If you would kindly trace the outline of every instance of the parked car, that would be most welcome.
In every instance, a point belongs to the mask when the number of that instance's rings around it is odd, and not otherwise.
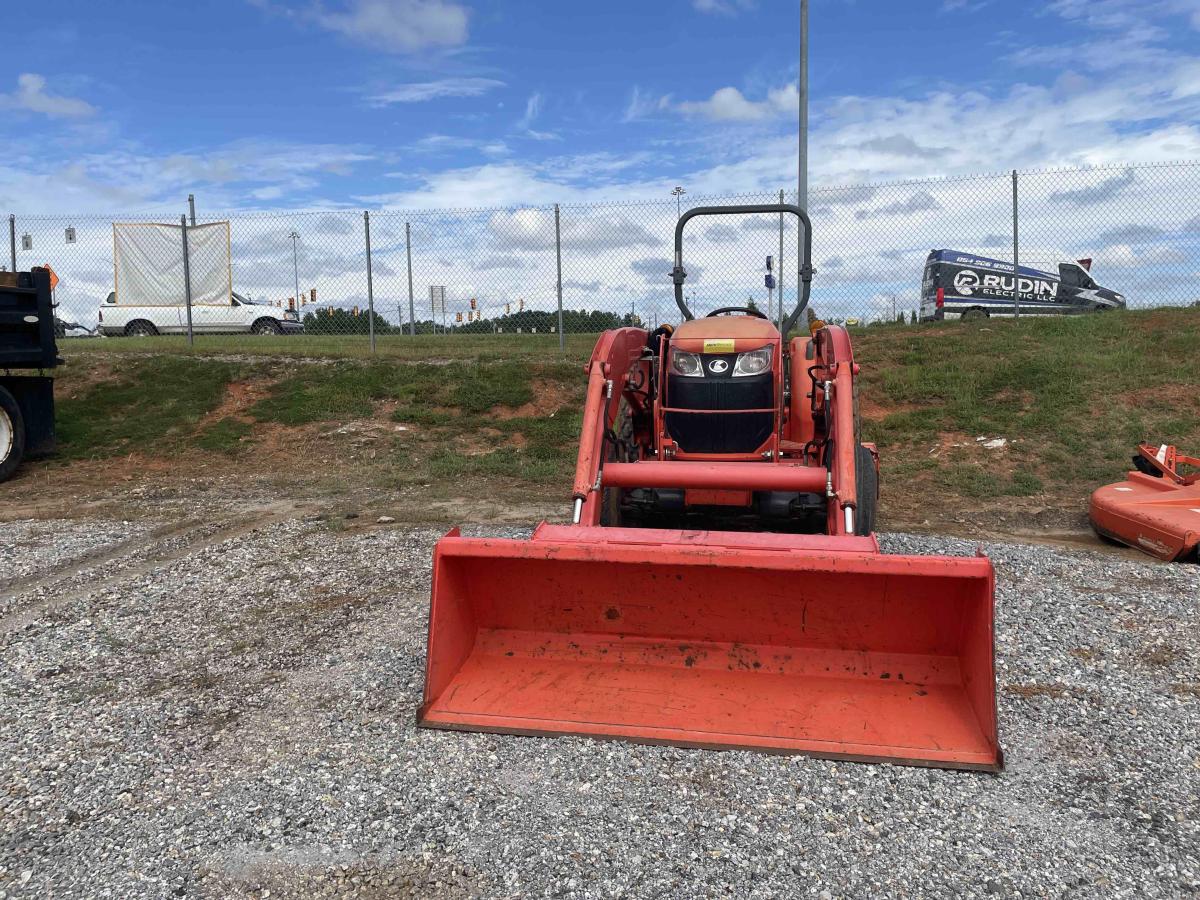
[[[921,295],[921,322],[954,318],[970,319],[1014,315],[1014,289],[1018,295],[1017,307],[1020,315],[1060,315],[1125,308],[1125,297],[1110,289],[1099,286],[1090,274],[1091,259],[1059,262],[1057,274],[1022,266],[1015,286],[1012,263],[959,251],[942,249],[930,251],[925,267]]]
[[[192,305],[192,325],[194,333],[250,333],[266,335],[295,334],[304,331],[295,311],[255,302],[235,292],[229,305]],[[111,336],[147,336],[159,334],[187,333],[187,310],[185,304],[156,306],[142,305],[132,306],[118,303],[115,293],[110,293],[100,307],[98,314],[100,334]]]

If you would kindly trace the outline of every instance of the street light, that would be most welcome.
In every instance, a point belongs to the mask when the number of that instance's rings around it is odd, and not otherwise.
[[[685,189],[681,186],[675,186],[671,193],[676,198],[677,212],[677,219],[681,217],[681,204],[680,206],[681,197],[687,193]]]
[[[298,259],[297,242],[300,236],[298,232],[293,229],[287,236],[293,240],[293,255],[295,311],[299,321],[300,299],[298,281]]]

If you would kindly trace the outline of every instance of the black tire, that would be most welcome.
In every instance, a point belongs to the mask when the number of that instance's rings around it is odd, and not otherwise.
[[[251,333],[259,335],[278,335],[282,334],[282,328],[276,320],[268,318],[263,318],[254,322],[251,329]]]
[[[962,321],[980,321],[989,318],[989,314],[985,309],[978,307],[972,307],[961,314]]]
[[[627,403],[622,398],[613,426],[613,434],[617,436],[620,445],[614,445],[611,440],[605,439],[605,461],[616,461],[625,462],[630,461],[623,449],[633,438],[633,424]],[[620,526],[624,524],[621,508],[624,492],[623,488],[602,488],[600,523],[604,526]]]
[[[124,330],[126,336],[146,337],[158,335],[158,330],[152,323],[146,320],[135,320],[128,323]]]
[[[863,536],[872,534],[875,529],[877,514],[879,487],[879,480],[874,458],[870,451],[860,444],[856,448],[855,468],[856,472],[856,493],[858,506],[855,517],[855,534]]]
[[[26,442],[25,428],[20,408],[16,400],[8,390],[0,385],[0,482],[6,481],[15,471],[24,457]]]

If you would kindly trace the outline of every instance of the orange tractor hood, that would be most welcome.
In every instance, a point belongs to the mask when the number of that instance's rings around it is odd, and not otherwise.
[[[775,326],[768,320],[750,316],[721,316],[708,318],[699,318],[684,322],[675,329],[671,339],[672,346],[682,350],[699,353],[740,352],[757,349],[772,341],[778,341],[780,336]]]

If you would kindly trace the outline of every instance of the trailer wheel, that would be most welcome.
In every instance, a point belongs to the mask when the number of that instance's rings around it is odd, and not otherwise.
[[[870,535],[875,529],[878,502],[879,482],[878,473],[874,457],[868,449],[860,444],[856,448],[855,470],[856,478],[857,513],[855,517],[855,533],[861,536]]]
[[[25,450],[25,428],[20,408],[12,394],[0,385],[0,482],[6,481],[21,463]]]
[[[962,321],[978,321],[989,318],[989,313],[984,309],[980,307],[972,307],[961,314]]]

